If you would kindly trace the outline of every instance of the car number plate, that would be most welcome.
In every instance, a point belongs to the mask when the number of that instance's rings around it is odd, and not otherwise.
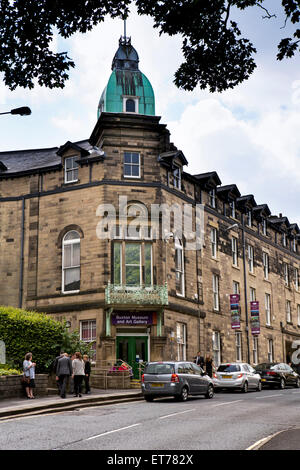
[[[265,379],[261,379],[262,382],[265,382],[267,380]]]
[[[232,375],[223,375],[222,378],[225,379],[231,379],[232,377]]]
[[[164,386],[164,384],[162,383],[152,383],[151,386],[154,387],[159,387],[160,388]]]

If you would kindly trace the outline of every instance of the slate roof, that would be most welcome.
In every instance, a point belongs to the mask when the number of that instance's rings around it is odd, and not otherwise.
[[[20,176],[26,174],[36,171],[49,170],[54,169],[61,164],[61,157],[57,153],[60,147],[51,147],[53,148],[35,149],[2,152],[0,152],[0,162],[8,169],[4,171],[0,171],[0,177],[4,177],[16,175]],[[76,145],[86,150],[91,150],[93,149],[88,140],[85,140],[76,142]]]

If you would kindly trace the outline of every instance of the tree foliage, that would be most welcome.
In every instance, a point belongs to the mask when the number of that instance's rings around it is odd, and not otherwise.
[[[157,1],[143,0],[135,0],[139,15],[150,15],[154,20],[154,25],[160,32],[170,35],[180,34],[183,41],[182,48],[184,61],[176,72],[174,81],[177,86],[186,90],[193,90],[198,84],[202,89],[207,88],[211,91],[221,91],[234,87],[248,78],[256,67],[254,59],[255,48],[249,39],[243,37],[238,25],[232,18],[232,10],[237,9],[246,12],[247,8],[260,8],[266,18],[271,19],[274,15],[266,9],[266,0],[161,0]],[[104,20],[106,16],[115,17],[127,16],[132,0],[77,0],[73,2],[66,0],[0,0],[1,15],[0,20],[0,72],[4,72],[4,82],[12,90],[19,86],[33,88],[36,79],[39,84],[49,87],[63,87],[70,69],[75,65],[65,52],[56,53],[50,50],[54,32],[66,39],[76,32],[85,33]],[[300,0],[280,0],[285,17],[285,22],[295,26],[293,37],[283,37],[278,46],[277,59],[291,58],[299,49],[300,29],[295,27],[299,23],[300,11]]]
[[[33,356],[33,360],[37,363],[37,373],[45,372],[59,352],[63,341],[64,325],[61,323],[52,319],[44,314],[34,312],[30,312],[10,307],[0,307],[0,340],[4,341],[6,349],[6,353],[8,362],[21,367],[26,353],[32,352]]]

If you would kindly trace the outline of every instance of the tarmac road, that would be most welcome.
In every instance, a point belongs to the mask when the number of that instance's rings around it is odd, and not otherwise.
[[[245,450],[261,439],[287,429],[290,434],[289,439],[280,439],[278,448],[284,449],[292,441],[297,443],[297,438],[293,439],[293,429],[299,427],[300,419],[300,389],[288,388],[284,390],[264,390],[260,392],[251,391],[246,394],[238,392],[218,392],[213,399],[208,400],[203,397],[194,397],[183,403],[177,402],[172,398],[162,399],[149,403],[143,401],[106,405],[97,407],[78,409],[74,411],[12,419],[7,421],[0,422],[0,450],[15,450],[161,450],[187,451],[192,450]],[[281,437],[287,435],[282,432]],[[295,430],[295,435],[300,433]]]

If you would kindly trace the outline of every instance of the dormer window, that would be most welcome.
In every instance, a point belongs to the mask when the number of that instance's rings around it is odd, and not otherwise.
[[[181,168],[179,166],[175,166],[174,170],[173,171],[173,184],[174,188],[181,190]]]
[[[235,202],[234,200],[230,200],[229,204],[230,210],[230,215],[232,218],[236,218],[236,211]]]
[[[77,156],[73,156],[71,157],[67,157],[65,160],[65,183],[70,183],[79,181],[78,180],[78,168],[79,166],[77,161],[79,157]]]
[[[138,113],[139,111],[139,99],[138,97],[124,96],[123,99],[123,112],[130,113]]]
[[[209,191],[209,204],[212,208],[216,208],[216,192],[215,188],[214,188]]]
[[[248,227],[252,227],[252,212],[253,211],[249,210],[247,212],[247,223]]]
[[[267,234],[267,222],[265,218],[263,218],[261,223],[262,233],[262,234],[266,236]]]
[[[282,238],[282,243],[283,247],[286,247],[287,245],[287,240],[286,233],[283,233]]]

